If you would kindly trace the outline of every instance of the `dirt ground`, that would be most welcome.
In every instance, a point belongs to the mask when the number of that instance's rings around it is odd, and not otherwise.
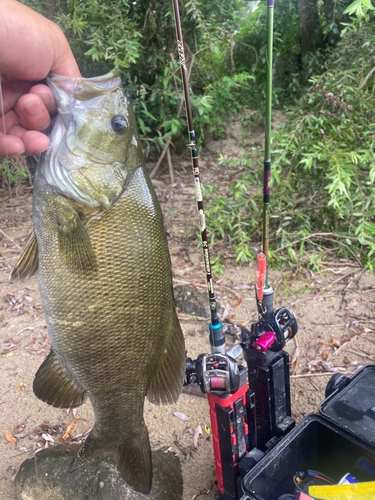
[[[79,418],[70,435],[71,440],[88,430],[93,424],[93,413],[89,402],[73,413],[52,408],[38,400],[32,392],[32,382],[35,373],[47,354],[50,346],[36,278],[13,285],[7,283],[8,275],[31,228],[31,194],[7,199],[6,193],[0,194],[1,206],[0,224],[0,499],[14,499],[14,487],[12,481],[21,463],[39,449],[53,445],[50,436],[57,444],[71,422]],[[275,289],[276,308],[282,305],[293,309],[298,319],[299,331],[297,337],[289,342],[286,348],[291,357],[292,416],[298,421],[311,412],[317,412],[330,376],[338,371],[351,376],[362,364],[375,363],[375,275],[359,268],[356,262],[340,260],[325,262],[320,273],[303,270],[297,278],[289,269],[283,273],[271,271],[270,280]],[[208,407],[205,398],[183,392],[176,405],[156,407],[146,402],[145,417],[153,448],[180,455],[184,481],[184,500],[200,498],[216,498],[214,460]],[[157,175],[155,184],[165,217],[175,285],[188,284],[205,293],[205,286],[201,250],[197,249],[196,208],[194,204],[190,161],[187,154],[186,160],[175,160],[175,185],[170,184],[166,167]],[[216,291],[222,318],[229,318],[238,325],[248,325],[257,319],[254,295],[254,264],[237,265],[228,248],[223,246],[215,251],[224,251],[225,273],[215,277]],[[207,322],[181,313],[180,318],[185,337],[188,354],[193,360],[198,354],[210,351]],[[213,142],[201,159],[202,181],[207,184],[219,181],[225,188],[232,172],[217,164],[217,157],[221,147],[234,147],[236,137],[232,137],[232,143]],[[193,446],[193,433],[199,425],[204,429],[196,451]],[[189,417],[189,421],[179,420],[173,412],[180,412]],[[238,341],[235,333],[228,337],[228,345]]]

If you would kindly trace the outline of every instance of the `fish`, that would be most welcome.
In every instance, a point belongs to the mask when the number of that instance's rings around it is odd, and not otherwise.
[[[75,408],[90,398],[95,416],[95,425],[69,468],[74,471],[91,457],[102,454],[112,454],[120,473],[127,483],[138,492],[149,494],[152,484],[152,463],[149,437],[143,416],[145,396],[155,404],[175,403],[182,388],[185,371],[185,353],[184,338],[176,313],[173,295],[171,265],[162,213],[154,190],[146,170],[135,118],[129,101],[123,92],[119,72],[114,70],[103,76],[92,78],[72,78],[51,74],[46,79],[59,107],[50,134],[50,146],[40,157],[35,173],[33,200],[33,229],[10,276],[10,282],[26,279],[38,272],[40,292],[51,344],[51,351],[36,373],[33,385],[34,394],[44,402],[58,408]]]

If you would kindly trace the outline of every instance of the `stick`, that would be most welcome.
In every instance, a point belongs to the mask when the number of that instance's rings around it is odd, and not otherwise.
[[[171,160],[170,147],[168,147],[167,152],[167,158],[169,170],[170,178],[170,183],[173,184],[174,184],[175,181],[174,176],[174,172],[172,162]]]
[[[320,373],[311,373],[296,375],[291,375],[290,378],[302,378],[307,377],[324,376],[331,376],[335,373],[338,373],[336,372],[330,372],[322,373],[318,372]],[[346,371],[344,372],[339,371],[341,372],[339,373],[346,373]]]
[[[172,136],[168,137],[165,148],[162,152],[157,163],[153,169],[150,175],[151,180],[155,175],[159,168],[161,163],[162,162],[171,142],[171,137]]]
[[[32,327],[27,327],[23,329],[16,333],[15,336],[17,336],[21,333],[27,330],[33,330],[36,328]]]
[[[4,232],[0,229],[0,232],[9,240],[21,250],[23,249],[13,240]]]

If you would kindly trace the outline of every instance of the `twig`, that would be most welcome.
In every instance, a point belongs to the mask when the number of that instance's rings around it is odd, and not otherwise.
[[[375,361],[375,357],[373,357],[363,352],[352,349],[348,349],[348,351],[354,354],[365,357],[373,361]]]
[[[344,289],[342,298],[339,309],[340,311],[343,305],[345,301],[346,304],[346,302],[345,298],[350,286],[353,281],[356,282],[357,286],[356,290],[357,289],[359,288],[359,283],[361,279],[364,269],[362,269],[358,278],[355,278],[351,279]]]
[[[320,393],[321,391],[314,383],[312,379],[310,379],[310,382],[317,391],[318,392]]]
[[[163,161],[165,155],[168,149],[172,139],[170,135],[167,140],[166,145],[160,156],[158,161],[153,169],[150,174],[150,177],[152,180],[158,170],[162,161]]]
[[[9,240],[21,250],[23,249],[13,240],[4,232],[0,229],[0,232]]]
[[[276,253],[288,247],[305,240],[315,238],[319,238],[324,239],[330,241],[334,241],[348,249],[362,268],[362,265],[360,261],[353,251],[346,245],[339,241],[332,240],[331,238],[327,238],[327,236],[332,236],[337,238],[341,238],[350,239],[356,241],[360,238],[354,237],[349,237],[346,235],[341,235],[334,233],[314,233],[294,241],[280,247],[273,252]]]
[[[290,378],[299,378],[310,377],[327,376],[331,376],[335,373],[338,373],[336,372],[330,372],[322,373],[318,372],[320,373],[311,373],[296,375],[291,375]],[[339,372],[342,373],[344,372]],[[346,374],[346,371],[345,372]]]
[[[294,363],[294,365],[293,369],[296,370],[298,365],[298,358],[300,353],[298,340],[297,337],[294,337],[295,346],[296,346],[291,363],[289,364],[293,365]]]
[[[330,355],[328,357],[326,361],[329,361],[332,357],[336,355],[343,350],[344,347],[348,345],[351,341],[357,338],[357,336],[355,336],[352,338],[347,342],[346,342],[342,345]]]
[[[1,397],[12,389],[12,386],[9,386],[8,389],[4,390],[0,395],[0,397]]]
[[[23,329],[16,333],[15,336],[17,336],[21,333],[27,330],[33,330],[36,328],[32,327],[27,327]]]
[[[169,170],[170,178],[170,183],[173,184],[174,184],[175,181],[174,176],[174,172],[171,158],[170,147],[168,147],[167,152],[167,158]]]
[[[358,269],[355,269],[345,275],[337,279],[322,289],[314,298],[314,301],[322,292],[331,287],[336,283],[342,280],[352,274],[358,271]]]

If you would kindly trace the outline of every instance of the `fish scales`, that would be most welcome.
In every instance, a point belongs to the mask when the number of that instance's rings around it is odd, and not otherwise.
[[[115,71],[98,79],[55,79],[51,87],[61,108],[62,123],[56,125],[51,134],[51,148],[39,161],[35,181],[33,218],[35,235],[30,237],[20,258],[11,275],[13,281],[34,274],[37,255],[41,296],[52,347],[51,352],[36,374],[33,391],[44,401],[59,407],[79,406],[88,395],[95,413],[95,427],[70,468],[74,470],[91,456],[103,452],[113,452],[118,467],[126,481],[137,490],[146,493],[150,491],[152,476],[151,454],[148,434],[143,418],[144,399],[147,394],[153,402],[175,402],[182,387],[185,368],[184,340],[174,306],[170,261],[162,215],[158,201],[145,169],[132,112],[119,87],[118,75]],[[74,112],[67,119],[63,112],[72,107],[78,115],[84,103],[91,113],[89,98],[96,95],[97,85],[103,93],[110,90],[99,108],[96,102],[94,117],[103,122],[104,144],[117,141],[108,125],[120,116],[126,125],[119,135],[130,133],[126,148],[119,142],[119,155],[113,162],[115,175],[102,160],[115,155],[109,148],[96,163],[94,154],[86,162],[85,150],[90,151],[90,142],[79,127],[88,127],[84,115],[76,118]],[[91,136],[99,148],[100,127]],[[79,152],[79,168],[68,169]]]

